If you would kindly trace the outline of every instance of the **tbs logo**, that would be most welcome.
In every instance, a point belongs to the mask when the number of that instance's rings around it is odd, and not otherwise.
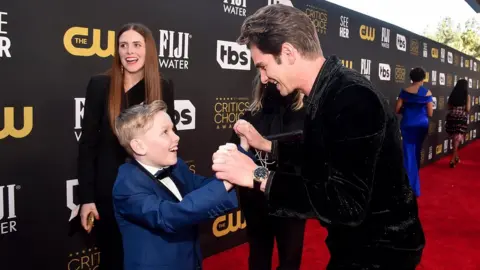
[[[240,45],[235,42],[231,42],[227,41],[217,40],[217,51],[216,58],[218,63],[222,69],[245,70],[250,70],[251,66],[250,62],[251,56],[250,50],[248,49],[246,45]]]
[[[178,131],[179,130],[190,130],[195,129],[195,116],[196,110],[190,100],[175,100],[174,103],[175,112],[175,116],[174,123]]]
[[[387,81],[389,81],[391,76],[391,69],[389,64],[379,63],[379,76],[380,80]]]
[[[406,52],[406,37],[402,35],[398,34],[397,33],[396,45],[398,50]]]

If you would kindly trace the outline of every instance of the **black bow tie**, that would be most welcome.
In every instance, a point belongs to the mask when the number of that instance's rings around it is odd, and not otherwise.
[[[172,171],[171,167],[167,167],[169,168],[164,168],[160,170],[154,175],[157,179],[161,180],[167,177],[170,177],[171,175],[171,171]]]

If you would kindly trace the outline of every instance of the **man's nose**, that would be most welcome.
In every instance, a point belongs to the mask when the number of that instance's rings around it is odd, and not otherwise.
[[[261,82],[264,84],[267,84],[269,79],[266,75],[264,71],[261,71],[260,78],[261,78]]]

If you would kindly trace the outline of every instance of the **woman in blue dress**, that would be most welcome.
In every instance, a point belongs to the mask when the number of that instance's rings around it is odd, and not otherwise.
[[[422,144],[428,133],[429,123],[429,119],[433,114],[433,101],[431,91],[424,87],[423,84],[426,74],[422,68],[418,67],[411,70],[410,77],[412,84],[401,91],[398,97],[396,105],[396,113],[402,114],[402,119],[400,124],[401,132],[403,138],[404,160],[404,165],[407,172],[411,187],[417,197],[420,196],[420,188],[419,177],[420,159]]]

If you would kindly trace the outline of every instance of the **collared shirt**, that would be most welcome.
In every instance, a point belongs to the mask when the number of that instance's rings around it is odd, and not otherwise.
[[[177,187],[173,181],[170,177],[166,177],[164,178],[159,180],[162,184],[166,186],[178,199],[180,202],[182,199],[182,197]],[[155,176],[160,171],[158,170],[162,170],[165,168],[158,168],[144,164],[137,160],[137,162],[141,165],[149,172],[153,175]]]

